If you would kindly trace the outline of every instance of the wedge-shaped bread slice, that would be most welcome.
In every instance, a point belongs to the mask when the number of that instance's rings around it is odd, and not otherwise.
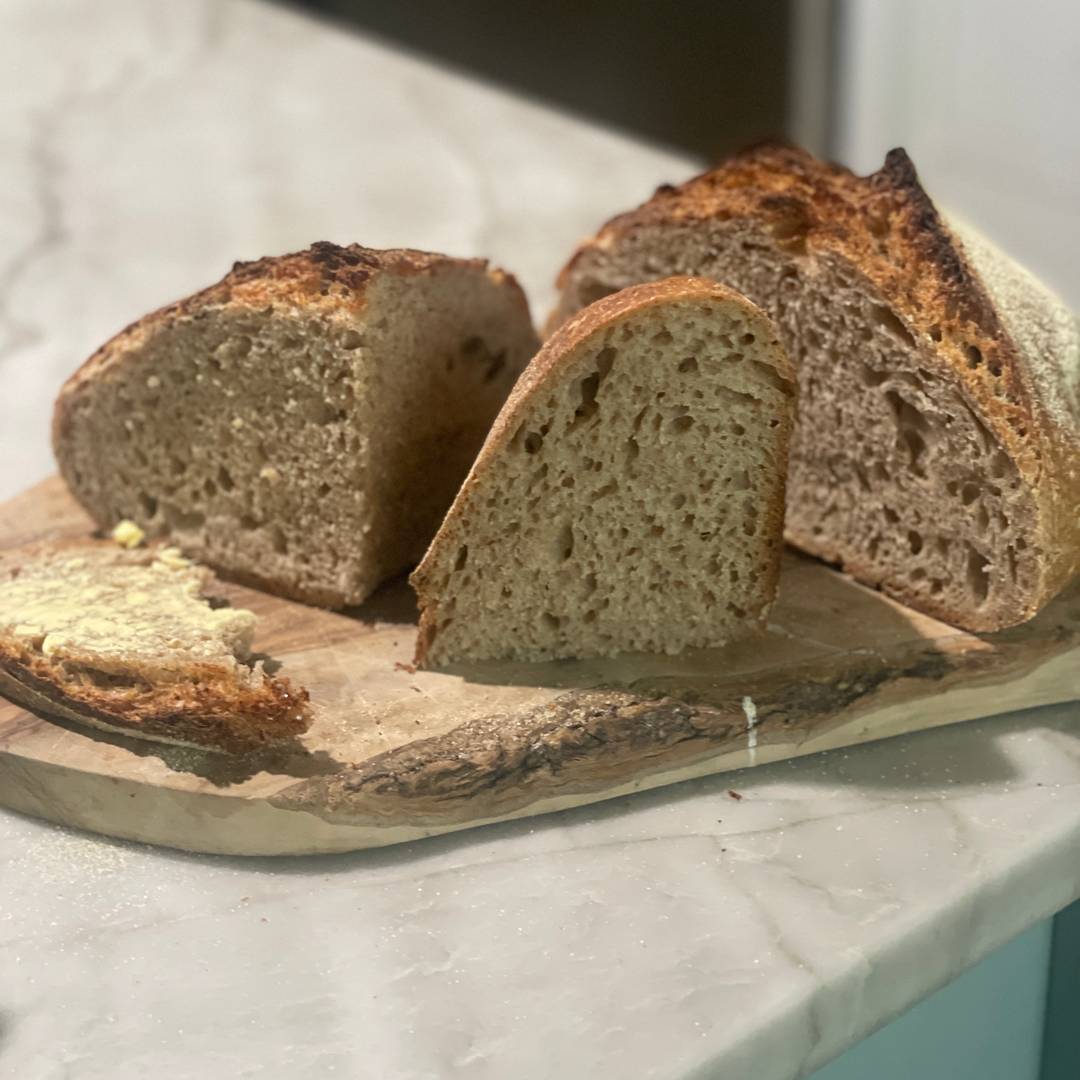
[[[775,594],[781,545],[785,471],[794,397],[793,377],[771,322],[751,303],[730,289],[702,280],[677,278],[622,291],[586,309],[555,333],[528,367],[509,398],[434,542],[412,578],[422,609],[417,661],[436,666],[460,660],[583,657],[631,651],[676,652],[689,646],[717,646],[762,627]]]
[[[83,724],[150,740],[240,752],[292,741],[310,725],[306,693],[249,662],[256,617],[249,611],[227,607],[212,608],[203,594],[211,579],[209,571],[183,558],[175,548],[122,549],[109,541],[44,544],[0,552],[0,693],[19,704]]]
[[[598,297],[631,284],[682,271],[714,278],[741,290],[773,316],[799,376],[800,402],[788,487],[788,539],[918,609],[971,630],[992,630],[1027,620],[1080,569],[1080,335],[1073,315],[1041,284],[978,237],[945,224],[921,187],[909,158],[900,150],[891,151],[882,170],[864,179],[793,149],[765,148],[740,156],[678,188],[662,188],[646,205],[612,220],[574,256],[561,275],[562,298],[554,324]]]
[[[339,607],[361,602],[383,579],[417,562],[428,544],[519,371],[535,351],[536,341],[523,294],[513,278],[480,262],[404,250],[379,251],[320,243],[298,254],[237,265],[221,283],[143,319],[106,344],[65,384],[55,408],[54,445],[63,475],[78,500],[104,527],[130,517],[153,535],[168,534],[184,551],[238,579],[311,603]]]

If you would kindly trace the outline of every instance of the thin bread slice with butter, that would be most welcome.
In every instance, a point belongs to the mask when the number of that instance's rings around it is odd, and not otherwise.
[[[182,557],[175,548],[125,548],[108,541],[44,543],[0,553],[0,693],[24,707],[90,726],[150,740],[241,753],[291,741],[309,727],[308,693],[264,672],[260,663],[249,663],[256,620],[252,611],[212,606],[204,594],[212,578],[210,571]]]

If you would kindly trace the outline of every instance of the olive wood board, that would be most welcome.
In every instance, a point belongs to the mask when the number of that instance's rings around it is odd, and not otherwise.
[[[977,637],[911,611],[814,560],[789,551],[785,556],[779,596],[765,637],[716,650],[694,650],[675,656],[627,655],[612,660],[472,664],[441,672],[411,670],[417,612],[406,582],[391,583],[355,612],[333,614],[222,581],[219,594],[259,615],[255,648],[310,693],[315,721],[301,741],[270,756],[241,758],[116,736],[30,713],[0,698],[0,806],[99,833],[199,852],[258,855],[337,852],[378,846],[598,801],[684,780],[1038,705],[1080,699],[1080,586],[1075,585],[1024,627]],[[89,535],[93,526],[55,477],[0,506],[0,548],[42,539]]]

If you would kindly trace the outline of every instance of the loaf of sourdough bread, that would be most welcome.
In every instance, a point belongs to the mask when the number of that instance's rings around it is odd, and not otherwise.
[[[204,595],[212,576],[171,548],[124,549],[104,540],[43,544],[0,552],[0,694],[33,709],[110,731],[155,741],[240,752],[257,750],[296,739],[310,724],[306,690],[294,688],[286,679],[267,675],[250,657],[256,617],[249,611],[211,605]]]
[[[430,666],[484,659],[540,660],[719,645],[761,628],[774,598],[782,540],[784,484],[796,386],[771,321],[744,297],[710,281],[676,278],[624,290],[581,311],[549,340],[520,378],[421,565],[412,576],[422,610],[417,660]]]
[[[422,555],[504,399],[537,345],[524,296],[512,277],[483,263],[408,250],[379,251],[321,243],[297,254],[237,265],[219,284],[140,320],[99,349],[65,385],[55,406],[54,447],[64,477],[74,495],[102,526],[126,517],[229,575],[288,597],[330,607],[358,604],[384,579],[412,565]]]
[[[864,178],[795,149],[767,147],[743,154],[677,188],[665,187],[643,206],[613,219],[578,250],[560,275],[561,298],[552,327],[599,297],[635,283],[684,272],[709,277],[741,290],[775,319],[798,375],[800,394],[788,485],[787,536],[796,546],[831,561],[910,606],[970,630],[989,631],[1027,620],[1080,570],[1080,335],[1074,316],[1040,283],[976,235],[946,223],[925,193],[906,154],[894,149],[879,172]]]

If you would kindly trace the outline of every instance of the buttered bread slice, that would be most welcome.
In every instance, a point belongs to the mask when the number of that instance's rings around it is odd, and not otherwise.
[[[171,548],[124,549],[104,540],[39,545],[0,553],[0,693],[25,707],[96,727],[151,740],[241,752],[289,741],[302,733],[310,723],[306,692],[264,672],[260,663],[249,662],[256,621],[252,611],[211,605],[204,594],[212,575]]]

